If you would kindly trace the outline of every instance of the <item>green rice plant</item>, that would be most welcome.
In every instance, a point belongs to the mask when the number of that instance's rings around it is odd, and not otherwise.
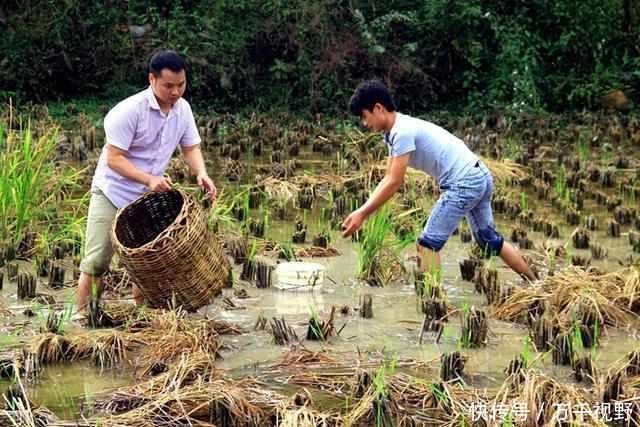
[[[388,401],[389,393],[387,385],[387,376],[391,375],[395,372],[396,362],[396,358],[395,356],[389,361],[385,360],[377,370],[372,382],[374,391],[374,396],[377,403],[375,406],[376,410],[375,417],[376,427],[391,425],[389,418],[390,414],[386,413],[385,408],[385,402]]]
[[[589,160],[589,146],[587,140],[586,135],[581,134],[578,143],[578,154],[580,162],[584,164]]]
[[[525,369],[531,366],[532,360],[531,339],[532,338],[528,336],[524,339],[523,343],[523,347],[520,354],[523,361],[525,365]]]
[[[520,146],[516,140],[512,137],[505,137],[503,141],[504,150],[503,157],[513,160],[520,154]]]
[[[422,286],[417,286],[416,289],[418,296],[423,297],[430,298],[433,294],[435,285],[437,286],[441,283],[442,275],[442,269],[434,265],[430,265],[429,271],[424,271],[424,277],[422,282]]]
[[[502,421],[501,423],[501,427],[511,427],[515,426],[513,419],[513,415],[511,411],[509,411],[506,416]]]
[[[47,220],[46,215],[56,214],[56,196],[70,185],[75,177],[70,168],[59,173],[54,162],[57,137],[57,128],[53,127],[47,130],[41,137],[34,139],[29,125],[19,130],[10,129],[4,123],[0,124],[0,240],[16,246],[22,240],[26,231],[32,229],[41,221]]]
[[[247,259],[248,261],[252,261],[255,259],[257,252],[257,241],[256,239],[252,239],[252,241],[251,245],[247,254]]]
[[[556,178],[554,182],[554,189],[557,197],[561,199],[565,199],[567,195],[566,175],[566,171],[564,165],[562,165]]]
[[[319,326],[321,325],[319,317],[317,311],[313,305],[310,305],[309,308],[310,314],[309,327],[312,329],[315,336],[320,338],[323,342],[325,339],[324,334],[322,328]]]
[[[551,273],[555,272],[556,266],[557,257],[556,256],[555,248],[551,247],[550,247],[546,249],[546,252],[548,260],[548,271]]]
[[[9,332],[9,333],[4,334],[0,335],[0,350],[7,348],[10,348],[15,346],[20,342],[14,334]]]
[[[268,209],[264,209],[261,205],[261,215],[263,220],[265,233],[265,236],[269,228],[270,224],[270,216],[269,211]]]
[[[295,251],[291,242],[287,241],[284,241],[278,244],[279,248],[279,256],[283,258],[287,261],[294,261],[296,260],[296,256]]]
[[[32,304],[32,310],[37,316],[40,327],[40,331],[53,332],[61,335],[63,334],[67,323],[69,322],[74,310],[73,303],[65,303],[63,311],[59,313],[49,305],[45,307],[36,302]]]
[[[232,201],[227,198],[223,191],[222,191],[217,195],[215,203],[208,213],[208,224],[211,229],[217,227],[218,229],[222,226],[230,226],[236,222],[232,212],[234,206]]]
[[[401,239],[395,238],[391,230],[393,229],[391,208],[386,203],[372,216],[365,222],[360,239],[360,243],[357,248],[358,256],[357,278],[364,280],[370,280],[382,286],[385,285],[381,279],[392,267],[393,263],[398,261],[401,251],[416,240],[411,236]]]
[[[596,316],[594,326],[593,343],[591,349],[591,353],[592,359],[596,360],[597,352],[597,348],[599,343],[600,329],[599,318],[597,317]]]
[[[462,334],[461,338],[458,342],[458,350],[461,350],[463,348],[469,348],[471,345],[471,339],[472,331],[473,330],[469,329],[466,334]],[[463,314],[463,318],[465,318],[470,314],[471,307],[468,302],[463,302],[462,305],[461,310]]]
[[[520,195],[520,204],[521,210],[522,212],[526,212],[529,210],[528,207],[527,195],[523,190]]]
[[[378,258],[387,244],[387,239],[392,226],[390,214],[390,209],[385,204],[372,216],[367,220],[363,228],[363,237],[358,249],[358,259],[357,276],[361,279],[365,280],[374,277],[378,266]]]
[[[431,393],[441,407],[445,409],[450,408],[451,401],[447,393],[443,390],[439,384],[430,383],[429,388]]]

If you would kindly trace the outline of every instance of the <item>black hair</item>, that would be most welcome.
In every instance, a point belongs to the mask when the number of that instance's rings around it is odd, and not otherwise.
[[[163,50],[154,54],[149,61],[149,72],[158,77],[160,76],[163,69],[168,69],[176,73],[186,69],[186,60],[176,52],[172,50]]]
[[[392,112],[396,110],[395,104],[388,89],[384,84],[377,80],[368,80],[359,84],[351,98],[349,107],[352,114],[359,117],[362,115],[363,110],[373,111],[373,108],[376,103],[380,103],[387,111]]]

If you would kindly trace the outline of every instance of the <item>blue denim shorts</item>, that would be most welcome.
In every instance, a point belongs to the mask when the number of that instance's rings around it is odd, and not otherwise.
[[[487,256],[500,253],[504,239],[495,229],[491,205],[491,201],[494,188],[493,179],[489,170],[481,161],[473,167],[463,177],[449,187],[441,188],[442,193],[432,210],[422,234],[418,239],[418,244],[435,251],[442,249],[451,235],[458,226],[463,217],[466,217],[474,238]]]

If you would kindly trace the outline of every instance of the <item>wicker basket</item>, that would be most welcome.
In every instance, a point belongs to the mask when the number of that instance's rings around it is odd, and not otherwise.
[[[117,213],[112,230],[112,241],[123,265],[144,296],[147,304],[154,308],[167,307],[173,303],[190,311],[194,311],[210,302],[213,297],[219,294],[229,278],[230,265],[222,250],[222,246],[216,235],[208,230],[205,212],[190,195],[178,189],[165,192],[147,193]]]

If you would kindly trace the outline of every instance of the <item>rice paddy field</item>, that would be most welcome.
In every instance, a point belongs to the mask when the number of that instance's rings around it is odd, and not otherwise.
[[[431,119],[461,137],[490,167],[497,185],[493,205],[499,232],[520,248],[541,279],[527,283],[495,258],[484,258],[464,221],[444,248],[442,271],[421,273],[416,269],[415,242],[439,193],[436,184],[422,173],[410,172],[399,193],[352,238],[341,238],[340,225],[348,213],[362,203],[384,174],[386,149],[379,135],[363,133],[352,123],[322,118],[304,119],[288,114],[198,117],[205,160],[220,194],[213,207],[204,199],[177,154],[166,171],[175,185],[200,200],[233,268],[229,286],[210,304],[191,314],[179,308],[162,310],[133,306],[130,277],[115,257],[105,281],[106,291],[87,324],[71,320],[92,176],[104,139],[99,122],[81,113],[60,125],[43,106],[21,114],[9,109],[2,112],[0,128],[0,426],[494,426],[600,425],[631,426],[640,424],[640,203],[640,118],[633,116],[588,113],[560,116],[507,118],[500,116]],[[277,289],[273,272],[278,263],[296,260],[318,263],[326,268],[325,282],[304,293]]]

